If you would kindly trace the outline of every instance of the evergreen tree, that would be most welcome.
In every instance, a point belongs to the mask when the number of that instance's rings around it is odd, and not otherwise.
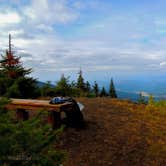
[[[80,96],[80,91],[77,87],[77,83],[74,81],[72,81],[70,85],[71,87],[71,92],[70,96],[76,97]]]
[[[87,81],[85,85],[85,88],[88,93],[90,93],[91,89],[91,86],[89,82]]]
[[[10,78],[14,78],[13,79],[20,77],[23,77],[31,73],[32,71],[32,69],[26,69],[23,67],[21,61],[20,63],[20,59],[21,57],[14,56],[12,52],[11,53],[7,51],[6,52],[5,56],[1,55],[1,59],[3,60],[0,61],[1,75],[2,73],[4,74]]]
[[[41,94],[41,96],[46,97],[48,96],[53,97],[55,93],[55,91],[53,87],[52,88],[51,83],[52,82],[48,81],[44,84],[44,86],[40,88]]]
[[[79,90],[84,91],[85,90],[85,86],[84,79],[82,75],[82,69],[81,71],[80,69],[79,74],[77,81],[77,87]]]
[[[55,89],[55,91],[56,95],[67,96],[71,96],[71,85],[69,83],[69,77],[65,77],[64,74],[60,77],[62,78],[57,82]]]
[[[101,92],[100,93],[100,97],[103,97],[108,96],[104,86],[103,85]]]
[[[6,54],[4,55],[5,56],[1,55],[1,59],[2,59],[0,62],[1,66],[0,64],[1,72],[6,75],[10,78],[14,78],[23,77],[31,73],[32,71],[32,69],[25,69],[22,65],[21,61],[20,60],[21,57],[15,56],[14,55],[11,49],[11,36],[9,33],[9,50],[6,50]]]
[[[0,95],[3,96],[11,97],[28,98],[32,98],[37,96],[38,95],[37,91],[36,80],[32,78],[27,76],[29,74],[32,72],[32,69],[25,69],[22,64],[20,60],[20,57],[14,56],[13,52],[11,50],[11,37],[9,34],[9,50],[7,50],[5,56],[1,55],[2,59],[0,62],[0,88]]]
[[[99,95],[99,88],[97,82],[95,80],[93,88],[93,92],[94,92],[96,97],[100,96]]]
[[[114,86],[113,79],[111,79],[110,86],[109,94],[111,98],[117,98],[117,96],[116,91]]]

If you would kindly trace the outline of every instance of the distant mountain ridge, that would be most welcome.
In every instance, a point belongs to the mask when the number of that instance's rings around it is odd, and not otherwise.
[[[40,88],[46,85],[47,83],[41,81],[37,81],[37,86]],[[54,87],[54,85],[50,84],[51,87]]]
[[[154,79],[154,78],[152,79],[148,79],[140,80],[142,79],[124,80],[114,80],[115,87],[118,95],[118,97],[123,99],[125,98],[130,99],[134,101],[137,101],[140,93],[144,95],[147,99],[149,95],[153,95],[154,96],[156,100],[161,99],[162,99],[166,100],[166,78],[158,79]],[[109,91],[109,83],[104,81],[98,81],[100,87],[105,86],[106,90]]]

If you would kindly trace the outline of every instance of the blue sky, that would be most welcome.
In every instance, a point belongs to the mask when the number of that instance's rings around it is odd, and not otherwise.
[[[80,68],[82,69],[86,79],[91,80],[111,79],[112,75],[115,79],[120,79],[141,77],[146,78],[152,77],[157,75],[161,75],[165,76],[166,66],[166,0],[28,0],[0,0],[0,51],[3,52],[7,48],[8,38],[8,34],[12,33],[12,41],[17,55],[21,55],[24,66],[34,68],[32,75],[40,80],[45,81],[49,80],[56,81],[63,72],[66,76],[70,75],[71,79],[75,79]]]

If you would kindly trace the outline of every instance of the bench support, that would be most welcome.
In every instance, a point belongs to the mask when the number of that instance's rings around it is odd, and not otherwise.
[[[60,112],[52,111],[50,112],[48,112],[48,123],[50,123],[51,124],[53,129],[58,128],[61,126],[61,117]]]
[[[24,120],[22,121],[27,120],[29,119],[29,112],[24,109],[17,109],[16,114],[18,120]]]

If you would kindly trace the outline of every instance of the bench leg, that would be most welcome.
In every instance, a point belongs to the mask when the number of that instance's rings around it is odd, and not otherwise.
[[[29,112],[24,109],[17,109],[16,114],[18,120],[24,120],[22,121],[27,120],[29,119]]]
[[[59,128],[61,125],[61,119],[60,112],[50,111],[52,112],[48,112],[48,123],[51,124],[53,129]]]

